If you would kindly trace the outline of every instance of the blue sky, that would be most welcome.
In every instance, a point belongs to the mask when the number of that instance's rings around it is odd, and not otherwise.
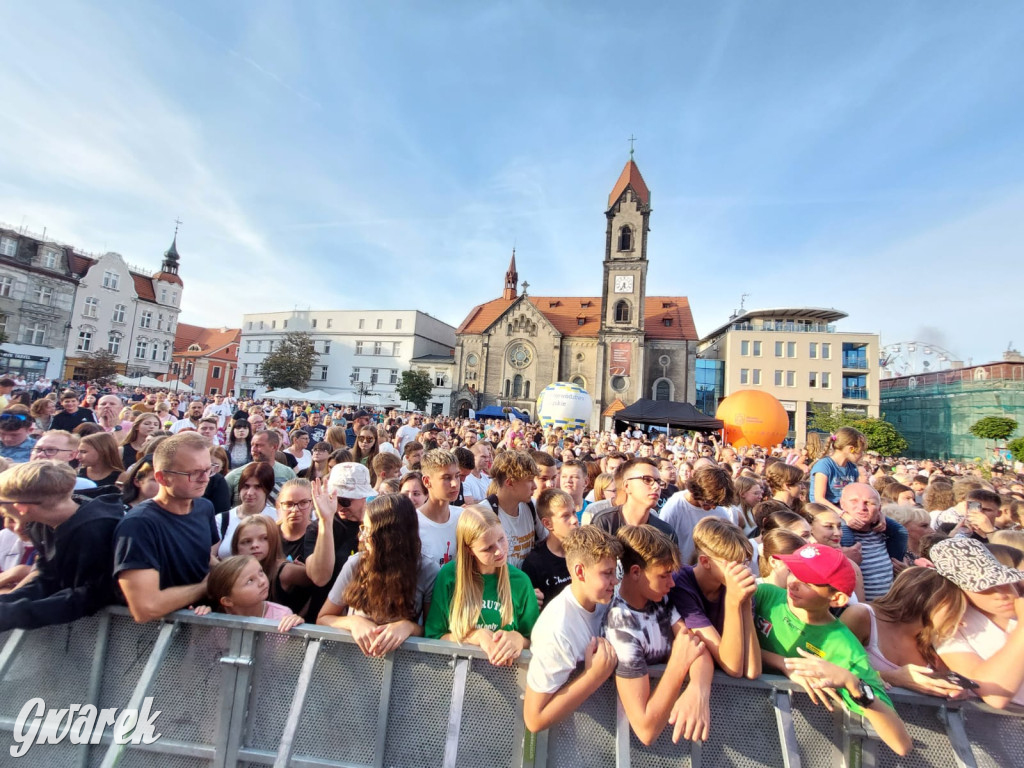
[[[748,308],[790,305],[832,306],[850,313],[840,328],[881,332],[883,344],[914,339],[939,344],[977,363],[998,357],[1010,341],[1024,345],[1014,322],[1024,273],[1024,5],[1015,3],[895,2],[646,3],[630,14],[610,3],[135,2],[0,3],[0,25],[9,31],[0,50],[0,220],[97,252],[116,250],[131,262],[156,267],[180,215],[185,322],[238,326],[243,312],[312,308],[419,308],[457,325],[473,305],[498,296],[513,243],[521,276],[537,295],[594,295],[600,292],[607,196],[628,156],[628,136],[636,134],[636,160],[652,192],[648,294],[688,295],[700,334],[724,322],[746,292]]]

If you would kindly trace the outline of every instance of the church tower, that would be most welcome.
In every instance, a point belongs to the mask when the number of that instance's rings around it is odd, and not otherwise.
[[[608,201],[605,257],[603,264],[602,315],[600,336],[605,358],[603,401],[608,402],[617,397],[628,405],[643,395],[645,309],[647,262],[647,241],[650,211],[650,193],[630,152],[630,157],[613,188]]]
[[[514,300],[517,296],[517,291],[518,275],[515,258],[515,250],[513,249],[509,267],[506,273],[505,280],[505,285],[503,293],[503,299],[508,300]]]

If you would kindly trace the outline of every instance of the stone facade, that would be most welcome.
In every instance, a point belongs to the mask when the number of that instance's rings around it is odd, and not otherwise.
[[[687,298],[648,296],[646,288],[650,193],[635,163],[630,159],[613,188],[606,212],[606,237],[602,297],[536,297],[518,293],[518,273],[513,252],[502,297],[473,308],[458,330],[454,366],[452,413],[461,414],[490,405],[511,405],[535,415],[535,398],[544,387],[556,381],[569,381],[585,388],[595,400],[591,424],[596,427],[604,410],[617,399],[628,405],[641,398],[694,402],[694,375],[697,337]]]

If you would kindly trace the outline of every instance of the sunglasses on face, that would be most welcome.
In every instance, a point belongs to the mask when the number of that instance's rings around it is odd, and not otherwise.
[[[353,500],[346,498],[338,498],[337,500],[338,506],[344,509],[350,508]]]

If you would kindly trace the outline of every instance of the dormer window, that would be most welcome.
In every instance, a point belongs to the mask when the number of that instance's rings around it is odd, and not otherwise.
[[[54,250],[48,248],[44,250],[42,262],[44,267],[51,269],[57,268],[58,257],[58,253]]]
[[[195,343],[189,345],[188,350],[190,352],[197,352],[201,351],[201,346]]]
[[[633,234],[631,228],[627,225],[621,228],[619,233],[618,246],[618,251],[631,251],[633,248]]]
[[[663,318],[663,325],[666,327],[671,327],[673,323],[673,319],[670,317],[667,317]]]

